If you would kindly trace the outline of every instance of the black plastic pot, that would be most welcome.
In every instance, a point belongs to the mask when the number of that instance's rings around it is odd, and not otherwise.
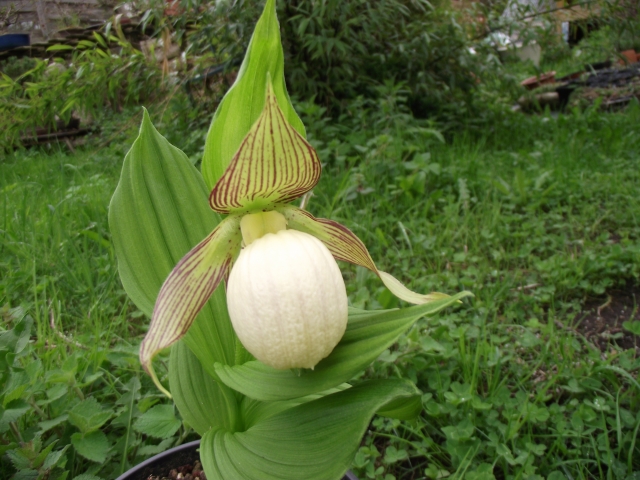
[[[200,444],[200,440],[198,440],[172,448],[149,459],[134,467],[116,479],[119,480],[148,480],[148,476],[167,475],[170,469],[179,465],[193,464],[199,457],[197,450]],[[342,480],[359,480],[352,472],[348,471],[345,475]]]

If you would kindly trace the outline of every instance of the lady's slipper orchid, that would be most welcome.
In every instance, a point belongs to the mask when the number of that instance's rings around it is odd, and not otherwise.
[[[150,328],[141,345],[140,362],[161,390],[168,394],[159,382],[152,368],[152,358],[159,351],[175,342],[185,334],[204,305],[222,280],[227,278],[227,298],[230,317],[237,335],[247,350],[262,362],[275,368],[312,368],[332,351],[343,335],[347,321],[347,298],[343,280],[334,259],[350,262],[371,269],[397,297],[414,304],[426,303],[448,296],[439,292],[423,295],[410,291],[392,276],[377,269],[365,246],[350,230],[334,221],[314,218],[311,214],[287,203],[307,193],[318,183],[321,170],[320,161],[314,149],[286,120],[279,106],[270,81],[268,81],[265,105],[261,115],[247,134],[223,175],[214,186],[209,199],[212,210],[229,215],[178,263],[163,284],[156,301]]]

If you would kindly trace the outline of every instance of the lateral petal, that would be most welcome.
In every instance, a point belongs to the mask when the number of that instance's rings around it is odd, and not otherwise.
[[[318,238],[325,244],[336,259],[362,266],[372,271],[378,275],[386,287],[397,297],[412,304],[422,304],[449,297],[449,295],[437,292],[426,294],[421,294],[411,291],[393,276],[383,271],[378,270],[366,247],[360,239],[346,227],[334,221],[315,217],[308,212],[289,205],[283,205],[276,209],[284,215],[288,223],[288,227],[308,233]]]
[[[153,369],[152,360],[156,353],[177,341],[185,334],[206,302],[219,284],[225,277],[241,243],[241,235],[239,226],[240,218],[236,216],[230,216],[223,220],[211,233],[180,260],[164,282],[157,297],[149,329],[140,346],[140,360],[143,367],[152,378],[160,390],[170,397],[169,393],[162,387]]]
[[[270,80],[268,80],[265,105],[262,113],[243,140],[236,154],[210,194],[210,207],[220,213],[241,213],[272,208],[275,204],[289,202],[309,191],[316,185],[320,177],[321,167],[320,161],[314,149],[296,130],[287,120],[279,105]]]

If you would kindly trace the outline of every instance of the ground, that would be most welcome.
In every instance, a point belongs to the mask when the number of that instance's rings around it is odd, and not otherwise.
[[[604,352],[610,348],[627,350],[634,349],[636,354],[640,353],[640,337],[631,332],[623,327],[623,322],[640,320],[640,312],[638,308],[638,300],[640,300],[640,286],[630,283],[623,288],[611,290],[606,297],[588,300],[585,304],[583,310],[576,315],[574,326],[578,332]]]

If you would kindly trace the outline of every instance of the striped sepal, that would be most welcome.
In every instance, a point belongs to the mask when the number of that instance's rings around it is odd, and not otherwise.
[[[314,236],[323,242],[337,260],[345,261],[362,266],[377,273],[377,269],[366,247],[358,237],[346,227],[334,221],[320,218],[316,218],[307,211],[288,205],[278,208],[278,211],[284,215],[287,221],[288,228],[299,230]]]
[[[321,171],[320,161],[314,149],[287,121],[279,106],[270,81],[269,80],[264,110],[242,142],[236,154],[220,179],[214,187],[210,195],[210,204],[212,209],[220,213],[243,212],[272,208],[275,204],[289,202],[309,191],[317,184]]]
[[[276,209],[284,215],[287,220],[288,228],[299,230],[312,235],[321,240],[327,247],[336,259],[362,266],[372,271],[378,275],[386,287],[397,297],[412,304],[422,304],[449,297],[449,295],[437,292],[426,294],[419,294],[408,289],[399,281],[388,273],[378,270],[366,247],[358,237],[346,227],[336,222],[326,219],[319,219],[305,211],[289,205],[285,205]]]
[[[142,366],[152,378],[161,391],[170,396],[160,383],[152,367],[152,359],[155,354],[179,340],[187,331],[200,311],[221,281],[224,279],[241,244],[241,235],[239,225],[240,217],[230,216],[221,222],[215,230],[183,257],[168,276],[161,288],[156,301],[149,330],[142,342],[140,349],[140,358]]]

